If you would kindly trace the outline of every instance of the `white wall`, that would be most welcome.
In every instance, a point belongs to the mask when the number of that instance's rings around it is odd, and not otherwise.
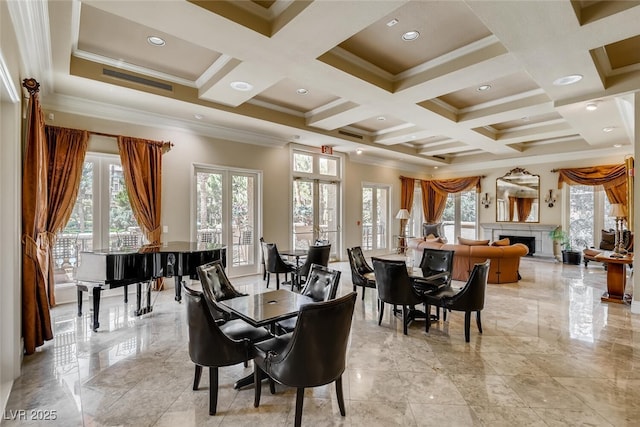
[[[0,83],[0,155],[0,407],[4,410],[14,379],[19,376],[22,352],[21,333],[21,306],[20,289],[21,255],[20,232],[21,223],[20,206],[21,151],[20,103],[11,100],[7,88]],[[4,61],[4,77],[9,80],[8,86],[15,92],[20,93],[19,76],[19,61],[13,29],[5,4],[1,1],[0,8],[0,52]]]

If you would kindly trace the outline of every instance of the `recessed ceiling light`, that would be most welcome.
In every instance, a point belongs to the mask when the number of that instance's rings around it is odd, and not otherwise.
[[[586,106],[586,110],[590,111],[594,111],[598,109],[598,104],[594,102],[590,103],[589,102]]]
[[[621,148],[622,146],[622,144],[614,144],[613,146],[616,148]]]
[[[201,114],[195,114],[194,116],[196,119],[201,120],[204,116]]]
[[[438,169],[439,167],[438,166],[434,166],[434,169]]]
[[[376,118],[376,120],[381,121],[385,121],[386,119],[386,117],[382,116],[380,116]]]
[[[411,139],[413,140],[417,138],[416,137],[415,135],[411,135],[410,138]]]
[[[361,148],[357,148],[356,150],[356,154],[359,155],[361,155],[363,151]]]
[[[413,31],[409,31],[405,32],[402,36],[402,39],[405,41],[412,41],[418,38],[420,34],[417,30],[411,30]]]
[[[253,89],[253,85],[247,82],[241,81],[234,81],[230,83],[230,86],[234,89],[240,91],[249,91]]]
[[[154,46],[163,46],[166,44],[164,39],[160,38],[162,37],[154,36],[149,36],[147,39],[148,43]]]
[[[387,26],[390,27],[391,27],[397,24],[398,22],[399,24],[399,20],[394,18],[394,19],[391,20],[386,23]]]
[[[601,130],[604,132],[609,133],[607,132],[612,132],[614,129],[614,127],[605,127]]]
[[[486,91],[492,88],[491,87],[491,86],[487,84],[483,85],[482,85],[477,88],[477,91]]]
[[[583,76],[579,74],[572,74],[574,75],[569,75],[561,77],[557,79],[552,83],[557,86],[561,86],[570,85],[578,82],[582,80]]]
[[[297,94],[304,95],[308,94],[308,90],[304,88],[300,88],[296,90]]]

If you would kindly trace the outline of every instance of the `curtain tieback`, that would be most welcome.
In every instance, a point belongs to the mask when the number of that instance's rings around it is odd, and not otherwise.
[[[38,256],[38,252],[41,252],[43,249],[50,241],[48,234],[48,232],[42,232],[37,234],[35,239],[31,236],[27,234],[23,234],[22,239],[22,243],[25,248],[25,254],[31,258],[35,260]]]

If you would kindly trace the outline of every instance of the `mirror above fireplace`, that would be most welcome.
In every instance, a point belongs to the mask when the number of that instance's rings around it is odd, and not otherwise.
[[[539,175],[532,174],[521,168],[515,168],[496,180],[496,222],[521,222],[535,223],[539,222],[540,179]]]

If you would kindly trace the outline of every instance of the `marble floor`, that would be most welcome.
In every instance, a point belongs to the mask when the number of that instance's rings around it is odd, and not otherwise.
[[[486,306],[482,313],[484,333],[480,335],[472,322],[471,343],[464,343],[463,313],[452,312],[447,322],[434,323],[427,335],[420,320],[410,325],[407,337],[402,334],[401,321],[386,312],[381,326],[377,326],[376,293],[368,288],[364,301],[357,299],[346,370],[343,379],[347,417],[340,417],[333,385],[306,390],[302,424],[313,426],[556,426],[578,425],[601,426],[640,425],[640,316],[630,314],[630,306],[599,302],[606,285],[605,272],[600,264],[591,263],[588,268],[523,259],[520,270],[523,278],[518,284],[488,285]],[[278,385],[276,394],[271,396],[265,383],[260,408],[253,408],[253,389],[233,390],[233,381],[252,371],[240,365],[220,369],[218,415],[208,416],[208,375],[203,375],[200,391],[191,390],[194,369],[188,355],[185,306],[174,301],[171,289],[153,294],[154,312],[141,317],[132,316],[133,304],[124,305],[121,296],[104,298],[100,313],[101,327],[97,333],[90,329],[90,313],[77,317],[75,304],[60,305],[51,312],[56,336],[35,354],[24,358],[22,374],[15,382],[3,418],[2,425],[93,426],[277,426],[294,424],[295,391]],[[252,293],[263,291],[265,284],[258,275],[231,280],[239,289]],[[347,263],[331,264],[343,272],[339,295],[349,292],[352,287]],[[55,421],[32,421],[31,414],[45,414],[55,410]],[[11,421],[12,416],[24,410],[27,419]]]

